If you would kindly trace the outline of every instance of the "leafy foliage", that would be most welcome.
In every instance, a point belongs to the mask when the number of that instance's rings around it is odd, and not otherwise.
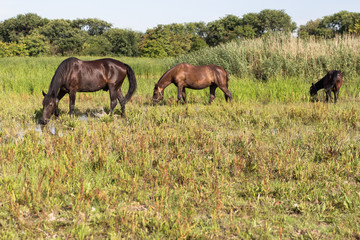
[[[9,46],[21,45],[16,48],[21,49],[25,43],[28,56],[49,55],[101,55],[157,57],[172,57],[198,51],[208,47],[215,47],[222,44],[245,39],[262,38],[275,33],[293,33],[297,25],[292,21],[290,16],[282,10],[265,9],[258,13],[249,13],[242,16],[228,15],[215,21],[207,23],[201,22],[195,22],[180,24],[159,25],[142,33],[127,29],[113,28],[111,23],[95,18],[70,20],[59,19],[49,20],[32,13],[22,15],[0,22],[0,40]],[[303,39],[311,39],[333,38],[338,34],[359,33],[357,25],[360,20],[360,13],[343,11],[314,21],[310,21],[304,25],[300,26],[298,36]],[[21,53],[13,53],[16,55]]]
[[[187,31],[184,25],[178,24],[173,24],[169,25],[159,25],[155,28],[147,30],[147,31],[143,37],[139,47],[142,56],[149,57],[168,57],[180,55],[186,53],[190,51],[192,45],[191,40],[193,36],[189,33]]]
[[[354,26],[350,26],[350,30],[349,28],[350,33],[359,34],[360,34],[360,19],[359,19],[357,20],[356,21],[356,22]]]
[[[251,13],[244,15],[242,19],[237,17],[233,15],[229,15],[219,20],[212,22],[208,24],[209,33],[206,39],[209,46],[216,46],[222,43],[226,43],[235,39],[260,37],[266,33],[272,33],[276,32],[291,33],[296,29],[296,24],[291,21],[291,17],[282,10],[272,10],[266,9],[258,13]]]
[[[86,40],[82,46],[81,54],[85,55],[100,56],[105,56],[111,54],[113,45],[111,43],[106,37],[102,36],[89,36]]]
[[[42,27],[46,25],[49,21],[49,20],[41,18],[41,17],[35,14],[29,13],[24,15],[22,14],[18,15],[17,17],[8,19],[1,23],[0,24],[0,38],[4,42],[18,42],[22,36],[23,37],[24,37],[29,34],[34,30],[40,27]]]
[[[305,25],[300,26],[299,32],[299,36],[307,39],[311,36],[318,38],[332,38],[339,34],[346,34],[350,32],[352,28],[356,25],[357,21],[360,21],[360,13],[351,12],[345,11],[341,11],[330,16],[326,16],[322,19],[318,19],[314,21],[310,21]]]
[[[139,56],[139,43],[141,39],[142,34],[141,33],[130,30],[124,29],[110,29],[109,31],[104,34],[104,35],[109,41],[112,47],[111,46],[111,51],[112,53],[117,55],[132,56]]]
[[[29,54],[28,50],[26,49],[26,45],[21,43],[20,44],[12,43],[6,43],[0,42],[0,57],[4,57],[21,56],[28,56]]]
[[[83,30],[87,32],[90,36],[99,36],[105,33],[110,29],[111,29],[112,24],[108,23],[105,21],[94,18],[95,19],[89,18],[91,19],[79,19],[72,21],[72,26],[73,26],[81,30]]]

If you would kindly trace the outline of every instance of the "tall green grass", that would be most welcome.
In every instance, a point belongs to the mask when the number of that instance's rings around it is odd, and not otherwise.
[[[232,74],[242,78],[247,77],[265,80],[281,77],[297,77],[317,79],[323,76],[328,71],[335,69],[342,71],[348,79],[352,79],[360,74],[360,41],[359,37],[351,36],[344,36],[329,40],[304,40],[296,38],[291,35],[270,35],[266,37],[249,40],[242,40],[236,41],[213,48],[206,48],[197,52],[182,56],[175,59],[173,63],[188,62],[196,65],[215,64],[222,66]]]
[[[300,75],[298,76],[278,76],[267,82],[254,80],[254,78],[249,76],[237,77],[236,74],[231,74],[229,88],[235,100],[244,101],[262,102],[264,103],[272,101],[283,102],[293,102],[308,101],[309,97],[309,88],[311,82],[316,82],[318,78]],[[2,71],[0,71],[0,89],[4,94],[23,93],[35,94],[39,96],[43,90],[46,92],[50,84],[53,75],[58,65],[66,58],[58,57],[45,57],[43,58],[1,58],[0,61]],[[134,70],[139,83],[137,92],[134,97],[141,96],[147,96],[143,100],[150,101],[154,85],[166,70],[172,66],[173,60],[169,59],[127,58],[119,58],[117,59],[130,65]],[[344,84],[340,92],[340,98],[346,99],[359,97],[360,89],[360,85],[359,76],[345,75],[344,80]],[[207,102],[209,98],[209,89],[205,89],[200,91],[190,90],[187,91],[189,102]],[[165,99],[175,101],[177,93],[177,89],[174,85],[170,85],[165,92]],[[81,92],[78,96],[96,95],[103,95],[108,96],[108,93],[100,91],[100,92],[86,94]],[[125,93],[128,87],[128,83],[126,79],[121,90]],[[224,98],[222,92],[218,89],[216,93],[217,98]],[[88,60],[96,59],[93,57],[80,57],[81,59]],[[222,65],[229,69],[224,62]],[[219,56],[216,60],[220,61]],[[214,52],[218,51],[215,48]]]

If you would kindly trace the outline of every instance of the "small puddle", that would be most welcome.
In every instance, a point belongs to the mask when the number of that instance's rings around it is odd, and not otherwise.
[[[55,126],[54,125],[50,125],[50,128],[49,126],[50,134],[51,132],[54,136],[56,132]]]
[[[87,115],[85,114],[84,114],[80,116],[79,119],[81,121],[87,121],[89,119]]]
[[[40,134],[39,135],[43,134],[42,133],[42,128],[40,124],[39,124],[35,126],[35,131]]]

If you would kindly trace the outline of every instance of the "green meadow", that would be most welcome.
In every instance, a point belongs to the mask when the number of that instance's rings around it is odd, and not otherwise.
[[[180,61],[196,61],[198,56],[185,56],[174,59],[117,58],[134,68],[139,88],[126,107],[126,118],[120,117],[120,107],[116,106],[115,115],[108,115],[110,102],[108,92],[78,93],[73,117],[67,114],[69,101],[67,95],[59,102],[60,114],[58,119],[53,118],[46,126],[40,126],[39,121],[42,111],[42,89],[46,92],[56,68],[65,57],[17,58],[0,58],[0,239],[313,239],[360,239],[360,111],[358,66],[360,62],[357,53],[360,49],[357,44],[349,57],[355,66],[348,70],[340,64],[338,68],[346,73],[337,104],[323,102],[325,93],[319,92],[318,101],[310,102],[309,87],[327,72],[323,69],[336,67],[322,55],[313,53],[314,66],[319,66],[319,71],[302,70],[292,73],[284,71],[290,67],[284,63],[264,77],[257,75],[257,69],[275,56],[284,56],[269,50],[266,54],[257,53],[258,60],[249,65],[251,54],[243,53],[248,65],[246,74],[240,75],[231,69],[229,88],[234,98],[232,103],[227,103],[219,89],[213,104],[208,106],[209,90],[187,90],[188,104],[176,104],[176,86],[166,88],[163,102],[157,106],[150,105],[154,84],[169,67]],[[270,44],[265,42],[239,43],[234,49],[246,43],[249,52],[268,48],[260,44]],[[296,53],[287,55],[297,70],[297,64],[308,60]],[[222,51],[221,47],[214,50],[214,62],[219,61]],[[325,66],[318,58],[328,62]],[[297,62],[292,57],[302,58]],[[123,92],[128,91],[125,83]],[[206,60],[206,52],[201,55]]]

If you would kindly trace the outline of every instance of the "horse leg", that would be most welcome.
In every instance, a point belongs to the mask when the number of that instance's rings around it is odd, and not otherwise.
[[[329,101],[329,97],[331,101],[332,96],[331,98],[331,90],[326,90],[326,102],[328,102]]]
[[[338,90],[334,92],[334,103],[338,102],[337,101],[338,96],[339,92]]]
[[[57,100],[54,114],[56,118],[57,117],[59,116],[59,112],[58,105],[59,101],[63,98],[66,93],[65,91],[61,90],[60,90],[57,97]]]
[[[69,100],[70,98],[69,107],[69,114],[73,114],[75,108],[76,92],[77,91],[71,91],[69,94]]]
[[[121,116],[124,117],[125,117],[125,99],[122,93],[120,87],[119,90],[117,92],[117,98],[121,106]]]
[[[229,100],[231,102],[232,101],[232,97],[231,93],[228,89],[227,87],[219,86],[219,87],[224,93],[225,99],[228,103]]]
[[[117,99],[118,95],[117,92],[113,86],[109,86],[110,103],[110,114],[113,114],[113,111],[117,104]]]
[[[185,87],[183,87],[182,93],[182,97],[185,103],[186,103],[186,94]]]
[[[179,85],[178,86],[178,91],[177,100],[178,98],[177,103],[179,103],[182,97],[183,93],[183,87]]]
[[[210,98],[209,103],[210,105],[213,100],[214,100],[215,96],[215,91],[217,87],[218,86],[214,84],[210,86]]]

